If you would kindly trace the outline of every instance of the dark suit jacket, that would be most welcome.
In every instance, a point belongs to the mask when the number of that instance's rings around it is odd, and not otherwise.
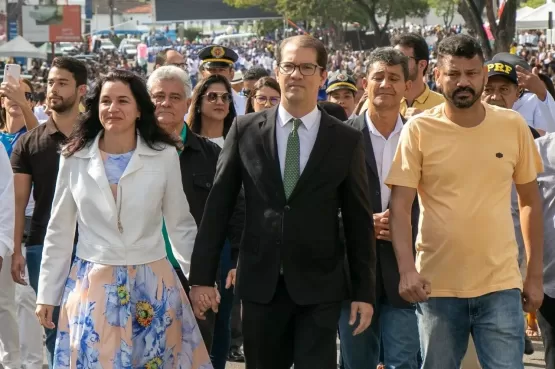
[[[219,146],[207,139],[199,136],[186,127],[187,131],[186,139],[184,143],[183,151],[180,156],[180,162],[182,177],[183,188],[188,200],[190,211],[198,226],[200,226],[208,196],[212,188],[218,159],[221,150]],[[227,224],[227,229],[226,238],[230,241],[232,248],[232,261],[235,266],[238,258],[240,243],[244,225],[244,198],[242,192],[238,196],[234,211],[230,220]]]
[[[243,183],[246,208],[245,228],[241,244],[236,291],[241,299],[258,303],[270,303],[275,293],[282,265],[287,290],[293,301],[300,305],[306,305],[340,301],[347,298],[347,284],[344,265],[345,248],[350,265],[350,278],[353,288],[352,300],[375,303],[375,256],[372,217],[365,164],[363,136],[360,132],[331,117],[323,111],[317,138],[308,161],[290,198],[286,199],[283,186],[275,135],[277,107],[265,111],[238,117],[229,131],[219,162],[213,187],[208,199],[192,256],[190,279],[192,285],[212,285],[226,226],[231,215],[237,194]],[[338,208],[342,208],[345,225],[346,247],[339,242]]]
[[[380,240],[376,240],[377,266],[377,274],[376,278],[377,292],[377,299],[379,299],[385,294],[389,303],[393,306],[399,308],[406,308],[412,305],[400,297],[399,292],[399,287],[400,277],[396,257],[391,242]],[[362,132],[365,144],[365,154],[369,187],[372,203],[373,213],[380,213],[387,209],[382,209],[381,200],[381,187],[369,129],[365,119],[367,113],[365,113],[345,123]],[[419,212],[418,201],[416,198],[413,204],[411,217],[413,238],[413,244],[417,234]]]

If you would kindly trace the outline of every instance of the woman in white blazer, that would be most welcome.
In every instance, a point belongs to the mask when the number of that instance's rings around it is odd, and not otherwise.
[[[212,368],[211,364],[188,300],[166,256],[161,224],[164,217],[174,255],[186,275],[189,270],[189,262],[197,230],[183,190],[175,140],[159,127],[154,114],[155,110],[143,81],[131,72],[116,70],[100,80],[87,100],[87,111],[63,149],[51,216],[46,235],[39,281],[37,316],[44,327],[53,328],[52,313],[54,306],[61,305],[54,363],[55,368],[83,367],[88,368]],[[75,260],[71,266],[72,246],[76,222],[80,231]]]

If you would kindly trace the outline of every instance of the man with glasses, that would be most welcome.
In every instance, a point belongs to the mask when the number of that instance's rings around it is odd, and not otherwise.
[[[400,111],[401,115],[407,118],[423,111],[434,107],[444,102],[445,100],[442,95],[430,90],[427,84],[424,80],[429,64],[429,52],[428,45],[424,38],[420,35],[415,33],[406,33],[393,38],[392,45],[409,58],[409,78],[412,82],[411,88],[407,92],[401,103]]]
[[[154,70],[162,66],[172,65],[178,67],[182,69],[186,69],[185,57],[180,53],[175,50],[171,49],[165,49],[156,54]]]
[[[339,73],[335,78],[331,79],[326,90],[328,101],[341,105],[344,109],[349,119],[356,118],[355,110],[356,104],[355,97],[358,91],[355,80],[351,77],[343,73]]]
[[[212,185],[218,158],[221,151],[220,147],[209,140],[194,134],[181,118],[188,109],[191,101],[192,91],[189,75],[184,70],[171,66],[164,66],[155,70],[150,76],[147,82],[147,86],[152,101],[156,107],[155,114],[161,127],[167,132],[180,138],[184,148],[179,152],[180,158],[183,187],[187,197],[191,213],[199,226],[202,218],[205,204]],[[235,215],[229,223],[229,231],[228,238],[232,242],[233,258],[235,265],[239,248],[239,244],[244,220],[244,204],[242,198],[237,203]],[[207,312],[205,320],[197,320],[204,341],[209,352],[212,348],[215,317],[214,312]],[[189,284],[173,254],[165,227],[163,231],[168,257],[176,272],[185,290],[189,292]],[[232,281],[233,275],[230,275],[228,280]]]
[[[216,74],[226,77],[231,84],[235,73],[234,66],[238,59],[238,55],[234,51],[229,48],[217,45],[213,45],[203,48],[199,53],[199,57],[201,61],[199,69],[203,78]],[[232,91],[234,107],[237,115],[244,115],[246,110],[246,97],[239,95],[234,89]]]
[[[352,299],[350,321],[356,335],[367,329],[372,319],[375,296],[375,253],[371,209],[365,162],[364,142],[362,133],[332,117],[317,107],[317,95],[327,78],[326,68],[328,57],[324,43],[310,36],[303,35],[288,38],[281,42],[276,54],[276,74],[282,94],[280,104],[270,109],[237,118],[230,130],[218,162],[218,168],[193,251],[190,275],[192,303],[196,317],[203,317],[208,308],[217,309],[218,303],[214,288],[214,276],[236,198],[243,184],[246,204],[245,229],[239,257],[236,292],[243,303],[243,330],[246,367],[289,369],[294,363],[295,369],[337,369],[337,326],[343,300]],[[338,215],[341,210],[344,225],[345,243],[340,240]],[[345,272],[345,253],[349,262],[350,272]],[[348,294],[347,279],[351,280],[352,294]]]

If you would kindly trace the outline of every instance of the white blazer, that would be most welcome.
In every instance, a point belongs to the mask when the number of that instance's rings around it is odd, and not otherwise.
[[[140,265],[166,258],[165,244],[162,234],[163,217],[174,254],[184,273],[188,275],[193,247],[197,231],[195,220],[190,213],[187,199],[183,189],[178,155],[176,149],[168,145],[162,146],[160,151],[149,148],[138,135],[136,148],[119,182],[116,202],[108,182],[98,145],[101,132],[91,145],[77,152],[69,158],[61,157],[51,215],[46,234],[40,271],[37,299],[38,304],[59,306],[69,272],[76,222],[78,226],[79,237],[75,255],[83,260],[106,265]],[[122,231],[118,226],[118,213]]]

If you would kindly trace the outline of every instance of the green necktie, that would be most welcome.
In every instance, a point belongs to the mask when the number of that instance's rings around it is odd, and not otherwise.
[[[302,122],[300,119],[293,118],[289,121],[293,123],[293,127],[291,132],[288,136],[283,181],[286,198],[289,198],[300,176],[300,142],[298,133],[298,129]]]

